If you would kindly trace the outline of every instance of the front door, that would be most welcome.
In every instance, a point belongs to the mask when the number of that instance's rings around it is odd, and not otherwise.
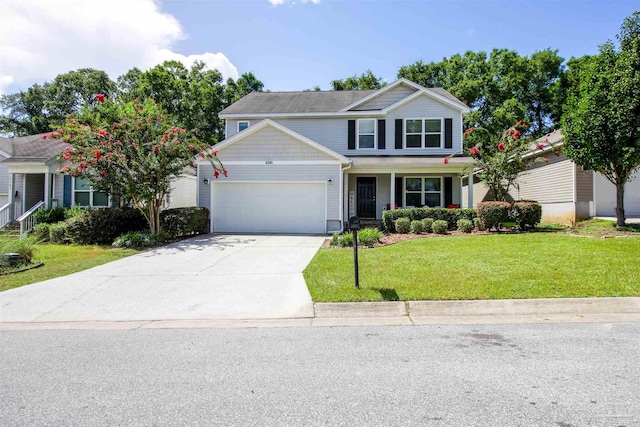
[[[357,215],[361,218],[375,218],[376,214],[376,177],[357,177]]]

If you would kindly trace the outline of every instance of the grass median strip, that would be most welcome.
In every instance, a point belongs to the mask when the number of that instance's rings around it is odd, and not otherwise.
[[[553,233],[516,234],[437,237],[404,241],[393,245],[359,251],[360,290],[354,289],[353,254],[349,249],[321,249],[303,273],[314,302],[408,300],[499,299],[528,298],[640,296],[640,238],[585,238]]]

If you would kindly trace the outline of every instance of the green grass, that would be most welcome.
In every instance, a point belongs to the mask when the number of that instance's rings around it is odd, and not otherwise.
[[[0,276],[0,291],[1,291],[66,275],[93,267],[138,253],[138,251],[127,249],[119,249],[97,246],[64,245],[45,244],[36,246],[33,263],[42,262],[46,263],[41,267],[22,272]]]
[[[559,233],[544,233],[457,236],[409,240],[392,245],[359,251],[360,290],[354,289],[353,252],[348,249],[320,249],[304,273],[313,301],[320,302],[402,300],[501,299],[524,298],[640,296],[640,238],[619,238],[611,239],[583,238]]]
[[[628,223],[624,228],[618,229],[615,221],[595,219],[592,219],[580,222],[570,229],[569,231],[574,234],[602,237],[626,235],[631,236],[640,236],[640,224],[632,224]]]

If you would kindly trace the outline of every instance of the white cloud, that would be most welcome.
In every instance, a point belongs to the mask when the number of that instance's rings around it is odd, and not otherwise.
[[[270,3],[275,6],[282,5],[288,3],[292,4],[293,5],[300,3],[306,3],[310,2],[314,4],[319,4],[321,0],[269,0]]]
[[[209,68],[218,68],[225,78],[238,78],[238,70],[222,52],[185,55],[172,51],[174,44],[187,37],[180,23],[171,15],[160,10],[159,2],[152,0],[25,0],[4,0],[0,18],[0,95],[7,88],[23,89],[33,83],[52,79],[58,74],[84,67],[90,67],[106,71],[113,79],[135,66],[145,70],[167,59],[177,59],[189,66],[196,60],[203,60]]]

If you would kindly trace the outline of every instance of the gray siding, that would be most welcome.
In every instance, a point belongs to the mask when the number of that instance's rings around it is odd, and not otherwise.
[[[352,111],[379,110],[387,107],[416,92],[416,89],[405,85],[400,85],[376,97],[357,107],[352,109]]]
[[[171,185],[170,193],[167,197],[168,203],[168,208],[190,207],[195,205],[196,201],[196,184],[197,178],[189,175],[182,175],[172,182]]]
[[[25,200],[25,212],[37,203],[44,200],[44,174],[26,174],[25,177],[26,177]]]
[[[538,163],[530,169],[522,174],[518,179],[519,189],[512,189],[510,193],[515,200],[523,199],[530,200],[535,200],[541,203],[551,203],[574,202],[573,176],[574,172],[574,164],[568,159],[562,155],[559,157],[552,155],[549,159],[549,163]]]
[[[333,165],[245,165],[237,165],[229,166],[229,177],[219,177],[221,181],[245,182],[250,181],[273,182],[295,182],[299,181],[320,182],[327,182],[331,178],[332,184],[327,186],[327,221],[340,221],[340,199],[341,195],[339,189],[340,176],[342,172],[341,166],[337,163]],[[212,165],[200,165],[198,176],[200,188],[198,199],[198,206],[210,207],[210,185],[206,185],[202,182],[206,177],[214,181]]]
[[[267,127],[219,151],[219,158],[223,161],[264,161],[269,160],[273,161],[282,160],[335,160],[334,158],[272,127]]]
[[[447,155],[460,150],[462,146],[462,116],[460,112],[431,98],[427,95],[423,95],[391,112],[386,118],[386,146],[385,150],[375,149],[349,150],[347,144],[347,128],[349,119],[357,119],[357,117],[329,118],[273,118],[273,120],[298,133],[310,139],[323,145],[336,152],[346,156],[367,155],[400,155],[404,156],[419,155]],[[395,150],[395,119],[414,118],[453,118],[453,149],[409,149]],[[228,138],[236,133],[238,120],[227,120]],[[257,124],[260,120],[252,119],[251,126]]]
[[[64,192],[64,174],[53,174],[53,191],[52,200],[57,200],[57,206],[63,206]],[[52,202],[54,207],[56,202]]]
[[[593,201],[593,172],[583,170],[580,166],[575,165],[576,171],[576,202],[588,202]]]

